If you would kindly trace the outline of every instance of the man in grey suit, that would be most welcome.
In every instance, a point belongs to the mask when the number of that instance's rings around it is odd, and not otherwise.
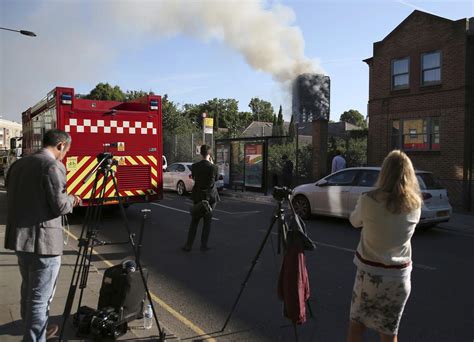
[[[5,238],[5,248],[16,251],[20,271],[22,279],[21,290],[21,316],[25,326],[24,331],[23,341],[46,341],[49,312],[49,305],[52,300],[59,271],[63,249],[63,237],[61,216],[72,212],[73,207],[79,203],[80,198],[66,193],[66,171],[64,166],[61,162],[71,146],[71,138],[69,134],[60,130],[50,130],[43,136],[43,148],[36,153],[17,160],[10,168],[6,181],[7,195],[7,220]],[[49,330],[58,330],[57,326],[51,326]]]

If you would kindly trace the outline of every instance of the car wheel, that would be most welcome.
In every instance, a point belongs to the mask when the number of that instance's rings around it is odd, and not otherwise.
[[[311,215],[311,211],[310,204],[308,200],[305,196],[301,195],[297,195],[293,200],[292,203],[296,213],[302,218],[305,219],[309,219]]]
[[[182,196],[186,194],[186,188],[184,182],[180,181],[177,184],[177,189],[176,187],[178,195]]]

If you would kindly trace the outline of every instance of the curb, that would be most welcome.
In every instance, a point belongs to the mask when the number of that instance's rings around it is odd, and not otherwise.
[[[218,194],[222,197],[226,197],[236,199],[251,201],[268,204],[273,204],[276,202],[275,201],[272,196],[257,195],[253,195],[246,193],[230,192],[224,191]]]

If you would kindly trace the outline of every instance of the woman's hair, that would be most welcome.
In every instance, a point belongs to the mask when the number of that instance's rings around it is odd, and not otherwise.
[[[381,171],[379,175],[375,190],[368,194],[373,198],[378,198],[383,197],[386,201],[386,206],[387,210],[395,214],[403,212],[408,212],[421,207],[422,199],[420,190],[413,165],[408,156],[403,152],[399,150],[392,150],[386,157],[382,165]]]

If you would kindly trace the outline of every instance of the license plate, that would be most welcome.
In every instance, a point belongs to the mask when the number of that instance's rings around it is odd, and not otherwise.
[[[449,211],[438,211],[437,213],[437,217],[442,217],[447,216],[449,215]]]

